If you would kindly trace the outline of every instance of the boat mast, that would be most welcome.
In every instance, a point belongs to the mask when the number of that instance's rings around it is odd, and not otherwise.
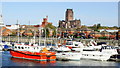
[[[0,15],[0,42],[2,42],[2,28],[4,25],[2,18],[2,15]]]
[[[9,43],[10,41],[10,33],[8,34],[9,38]]]
[[[56,29],[56,43],[57,41],[56,45],[58,45],[57,36],[57,26]]]
[[[35,41],[36,37],[36,31],[34,31],[34,45],[36,41],[36,39]]]
[[[41,26],[39,26],[39,46],[41,42]]]
[[[46,46],[46,27],[45,30],[45,35],[44,46]]]
[[[0,18],[0,42],[2,42],[2,28],[4,24],[3,23],[2,14],[2,10],[0,10],[0,15],[1,13]],[[2,9],[2,1],[0,4],[0,8]]]
[[[29,46],[32,42],[32,37],[31,39],[29,35],[28,38],[29,41],[30,39],[29,44]],[[29,29],[28,27],[30,26],[30,20],[27,22],[29,23],[27,29],[26,29],[28,33]]]
[[[17,35],[18,33],[18,44],[19,42],[19,26],[18,21],[17,19],[18,30]]]

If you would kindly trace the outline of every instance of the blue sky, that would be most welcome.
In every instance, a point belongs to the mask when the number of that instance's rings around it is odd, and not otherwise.
[[[75,19],[79,19],[81,20],[81,24],[83,25],[87,25],[87,26],[99,23],[104,26],[118,26],[118,3],[116,2],[3,2],[2,5],[2,10],[3,10],[2,12],[4,17],[3,18],[5,24],[16,24],[18,18],[20,24],[29,24],[29,20],[31,24],[31,25],[40,24],[42,22],[43,18],[47,16],[48,14],[48,21],[54,23],[52,24],[56,26],[58,25],[58,21],[60,20],[64,20],[65,18],[65,13],[66,9],[71,8],[69,9],[73,9],[74,13],[74,17]]]

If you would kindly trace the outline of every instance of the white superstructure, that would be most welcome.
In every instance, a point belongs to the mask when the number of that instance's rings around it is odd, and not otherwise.
[[[22,51],[26,51],[35,52],[39,52],[43,49],[39,46],[36,46],[35,44],[35,47],[33,43],[33,45],[22,43],[15,43],[13,47],[13,50]]]
[[[56,51],[57,52],[56,55],[57,59],[60,60],[80,60],[82,56],[82,52],[83,48],[82,50],[83,44],[82,43],[74,41],[67,41],[66,45],[63,45],[57,48]]]
[[[104,44],[105,45],[97,45],[93,46],[93,45],[86,47],[84,47],[82,54],[82,59],[89,59],[100,60],[104,61],[102,60],[109,60],[112,55],[118,54],[116,49],[112,46],[108,46]],[[94,43],[93,42],[93,44],[94,44]]]

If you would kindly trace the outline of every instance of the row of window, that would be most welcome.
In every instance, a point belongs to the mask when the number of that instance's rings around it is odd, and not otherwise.
[[[31,47],[23,47],[17,46],[19,47],[16,46],[13,48],[18,49],[29,49]],[[34,47],[34,49],[39,49],[39,47]]]
[[[85,56],[103,56],[101,55],[94,55],[82,54]]]

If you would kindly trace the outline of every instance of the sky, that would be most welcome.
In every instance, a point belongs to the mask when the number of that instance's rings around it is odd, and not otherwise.
[[[118,26],[118,2],[3,2],[2,5],[2,11],[4,23],[7,25],[16,24],[18,19],[19,23],[19,24],[26,25],[24,24],[29,24],[29,20],[30,22],[30,24],[33,25],[41,24],[43,20],[47,15],[48,17],[48,22],[52,22],[54,24],[52,25],[58,26],[59,19],[60,20],[65,20],[65,11],[68,9],[73,9],[74,13],[74,19],[79,19],[81,20],[81,24],[83,25],[92,26],[92,25],[100,23],[103,26]]]

